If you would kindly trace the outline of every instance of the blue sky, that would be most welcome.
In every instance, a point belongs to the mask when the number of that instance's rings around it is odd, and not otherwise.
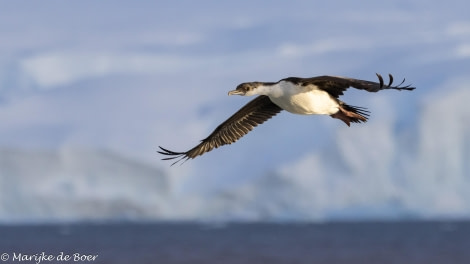
[[[0,221],[107,219],[197,219],[292,220],[440,218],[469,218],[470,212],[468,189],[470,185],[470,112],[465,106],[469,99],[470,33],[467,1],[361,1],[270,1],[240,1],[228,3],[209,1],[121,1],[39,2],[3,1],[0,13],[0,180]],[[390,72],[398,79],[405,78],[418,89],[410,93],[389,91],[373,94],[350,90],[342,99],[351,104],[370,108],[371,117],[368,123],[349,127],[327,116],[299,116],[283,113],[259,127],[235,144],[218,149],[183,165],[170,167],[156,152],[159,145],[178,151],[188,150],[251,98],[227,97],[227,91],[246,81],[275,81],[290,76],[340,75],[375,81],[375,72],[385,75]]]

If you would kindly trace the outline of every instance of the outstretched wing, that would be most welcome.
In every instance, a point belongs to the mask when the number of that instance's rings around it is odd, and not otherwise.
[[[405,78],[399,85],[392,86],[393,80],[393,76],[389,73],[389,81],[387,85],[384,84],[383,78],[380,74],[376,74],[380,82],[374,82],[363,80],[344,77],[327,76],[323,76],[308,78],[302,79],[304,78],[291,77],[284,79],[299,84],[306,86],[309,85],[315,85],[326,91],[330,94],[336,98],[342,95],[344,91],[351,87],[358,89],[365,90],[369,92],[377,92],[381,90],[387,89],[402,90],[413,90],[416,88],[409,85],[401,86],[405,82]]]
[[[183,160],[191,159],[224,145],[233,143],[245,135],[255,127],[269,119],[281,111],[282,109],[271,101],[268,96],[260,95],[248,103],[224,122],[217,127],[208,137],[202,140],[200,144],[185,152],[174,152],[160,146],[158,147],[162,150],[157,153],[170,156],[162,160],[170,160],[180,158],[171,165]]]

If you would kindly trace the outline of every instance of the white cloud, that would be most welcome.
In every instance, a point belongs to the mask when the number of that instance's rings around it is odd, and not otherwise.
[[[365,50],[371,47],[375,43],[371,43],[370,40],[364,40],[353,38],[349,38],[343,37],[341,38],[334,38],[321,40],[306,44],[302,44],[286,43],[281,45],[278,50],[281,56],[292,57],[298,57],[315,55],[319,54],[323,55],[332,52],[336,52],[358,50]]]
[[[142,53],[98,53],[76,52],[48,52],[50,53],[40,54],[23,59],[20,64],[23,71],[29,75],[40,86],[46,88],[73,83],[76,81],[105,75],[118,74],[145,74],[168,73],[186,70],[201,64],[196,64],[193,58],[185,58],[170,55]]]
[[[468,38],[470,34],[470,22],[466,21],[458,21],[460,22],[455,22],[449,25],[447,29],[448,34],[452,36],[463,37]]]
[[[459,45],[456,49],[456,56],[459,58],[465,58],[470,57],[470,44],[461,44],[463,45]]]

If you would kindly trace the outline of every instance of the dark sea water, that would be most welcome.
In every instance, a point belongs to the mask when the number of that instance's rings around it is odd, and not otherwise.
[[[0,263],[37,263],[39,257],[40,263],[134,263],[138,264],[153,263],[228,263],[330,263],[416,263],[431,264],[435,263],[470,264],[470,222],[364,222],[342,223],[308,224],[247,223],[236,223],[221,225],[214,225],[195,223],[131,223],[24,225],[0,225]],[[68,255],[70,259],[64,260]]]

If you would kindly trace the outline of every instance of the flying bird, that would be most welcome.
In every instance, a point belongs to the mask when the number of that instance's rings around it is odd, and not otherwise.
[[[175,152],[159,146],[160,150],[158,153],[169,156],[161,160],[170,160],[177,159],[172,165],[182,160],[192,159],[221,146],[235,142],[253,129],[258,125],[263,123],[283,110],[296,114],[309,115],[318,114],[329,115],[344,122],[348,126],[352,123],[366,122],[370,112],[366,108],[349,105],[337,99],[350,87],[371,92],[388,89],[399,90],[415,90],[410,85],[402,86],[405,79],[398,85],[392,86],[393,76],[389,73],[389,82],[385,85],[382,75],[376,73],[379,82],[375,82],[344,77],[328,76],[321,76],[308,78],[290,77],[274,82],[249,82],[238,85],[235,90],[229,91],[227,95],[238,95],[247,96],[258,95],[216,128],[210,135],[193,148],[185,152]]]

